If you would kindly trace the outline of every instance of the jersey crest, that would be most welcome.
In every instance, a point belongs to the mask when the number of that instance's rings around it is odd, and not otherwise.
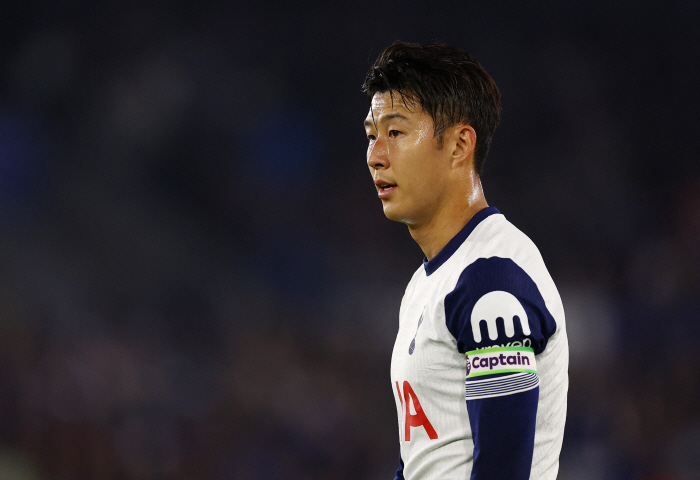
[[[418,331],[423,321],[423,319],[424,313],[420,315],[419,321],[416,330],[416,332],[409,346],[408,352],[410,356],[411,355],[412,355],[415,349],[415,345],[417,334],[418,336]]]

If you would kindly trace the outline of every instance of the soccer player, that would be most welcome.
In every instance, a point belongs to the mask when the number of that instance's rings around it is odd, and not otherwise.
[[[364,123],[368,140],[367,163],[387,218],[404,223],[426,256],[406,288],[399,312],[399,327],[391,361],[391,380],[398,413],[400,456],[396,479],[417,480],[555,480],[565,421],[568,380],[568,347],[562,302],[535,244],[485,200],[480,178],[492,137],[500,117],[500,94],[493,80],[471,55],[448,45],[421,45],[397,42],[382,52],[368,73],[363,86],[371,105]]]

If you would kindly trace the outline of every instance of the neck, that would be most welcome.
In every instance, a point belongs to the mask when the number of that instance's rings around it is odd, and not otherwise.
[[[456,191],[454,198],[448,198],[440,209],[426,222],[419,225],[408,225],[411,236],[419,245],[425,256],[429,260],[439,253],[445,246],[469,221],[475,214],[488,206],[483,191],[479,177],[475,174],[470,176],[469,187],[465,192],[463,187]]]

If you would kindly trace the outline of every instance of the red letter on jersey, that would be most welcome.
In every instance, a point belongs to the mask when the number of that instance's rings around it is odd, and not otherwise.
[[[410,428],[423,426],[425,429],[430,439],[437,439],[438,435],[425,414],[417,397],[408,381],[404,381],[403,385],[405,402],[404,401],[406,415],[405,426],[405,440],[410,442]],[[410,400],[413,404],[416,414],[411,414],[409,404]],[[399,395],[399,399],[401,399],[401,395]]]

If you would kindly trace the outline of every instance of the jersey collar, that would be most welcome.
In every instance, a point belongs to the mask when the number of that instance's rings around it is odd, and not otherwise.
[[[423,263],[426,274],[429,276],[433,273],[452,256],[473,231],[479,223],[491,215],[496,214],[500,214],[499,210],[495,207],[487,207],[476,213],[469,221],[462,230],[457,233],[445,246],[442,250],[429,261],[424,256]]]

